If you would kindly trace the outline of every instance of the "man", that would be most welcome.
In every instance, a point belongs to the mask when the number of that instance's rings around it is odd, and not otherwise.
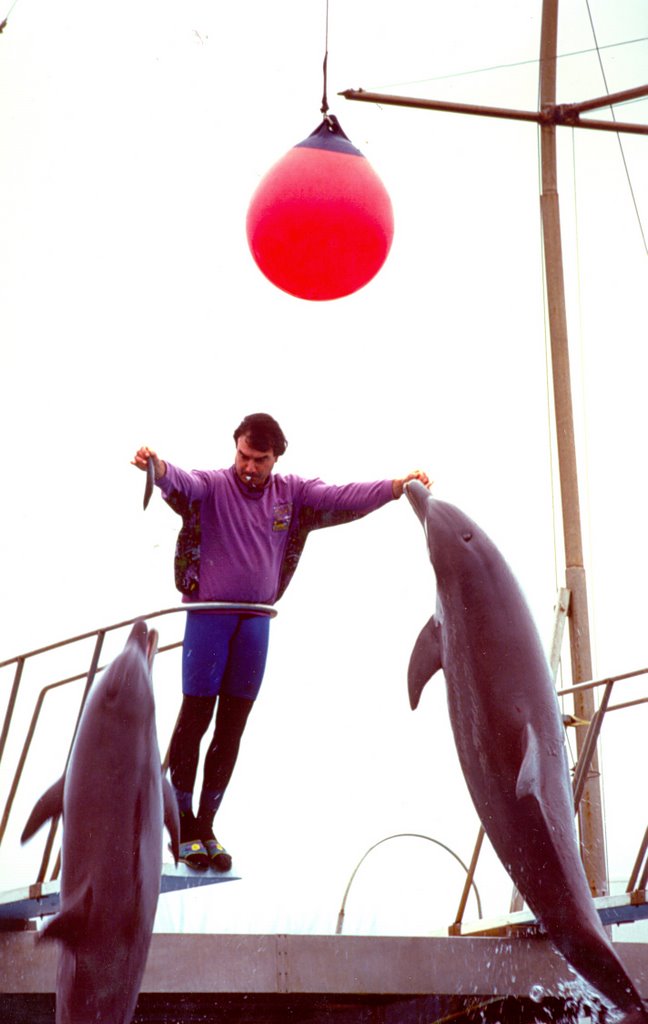
[[[235,430],[235,462],[229,469],[187,472],[161,459],[150,447],[139,448],[132,463],[144,471],[152,458],[156,481],[166,501],[184,518],[176,552],[176,583],[188,603],[214,601],[272,605],[280,598],[291,579],[310,530],[358,519],[402,495],[405,482],[416,478],[429,485],[428,476],[418,470],[401,479],[332,486],[321,481],[272,473],[288,443],[278,423],[266,413],[247,416]],[[248,612],[198,611],[188,613],[183,646],[183,700],[170,751],[171,779],[179,805],[181,828],[181,858],[194,869],[230,870],[232,858],[214,836],[213,821],[233,772],[247,719],[261,686],[268,647],[269,617],[252,609]],[[197,773],[200,742],[210,724],[218,700],[214,735],[206,755],[197,816],[193,810],[193,793]]]

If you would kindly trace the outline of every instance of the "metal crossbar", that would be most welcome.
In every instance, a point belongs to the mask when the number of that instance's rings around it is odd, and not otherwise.
[[[49,694],[73,683],[85,680],[72,737],[66,758],[66,768],[85,704],[95,678],[107,666],[100,664],[105,639],[108,634],[132,625],[140,619],[149,620],[184,612],[202,611],[245,612],[273,617],[278,613],[272,606],[239,602],[199,602],[188,605],[181,605],[147,613],[43,646],[0,662],[0,669],[16,666],[0,734],[0,772],[2,772],[8,740],[15,724],[15,713],[21,686],[24,682],[26,665],[38,657],[94,639],[94,645],[89,665],[86,670],[48,683],[41,688],[35,702],[25,737],[20,750],[0,822],[0,847],[4,839],[32,747],[35,734]],[[44,882],[52,859],[59,822],[57,818],[52,820],[47,838],[37,879],[38,884]],[[158,648],[157,656],[182,646],[182,639]],[[56,856],[51,878],[56,879],[60,866],[60,851]]]

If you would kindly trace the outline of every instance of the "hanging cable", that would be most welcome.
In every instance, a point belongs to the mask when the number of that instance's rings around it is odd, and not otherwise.
[[[0,23],[0,34],[2,34],[7,25],[9,18],[19,0],[14,0],[10,7],[5,17]]]
[[[326,119],[329,108],[327,96],[327,76],[328,54],[329,15],[329,0],[326,0],[325,7],[325,48],[323,64],[323,89],[322,104],[320,110]]]

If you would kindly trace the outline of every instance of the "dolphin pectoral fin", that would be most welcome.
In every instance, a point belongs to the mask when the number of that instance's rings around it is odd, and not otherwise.
[[[55,783],[39,798],[32,811],[24,828],[21,838],[22,845],[32,837],[46,821],[62,813],[63,807],[63,796],[65,777],[63,776]]]
[[[179,821],[179,814],[175,794],[172,787],[164,775],[162,781],[162,785],[164,812],[164,823],[169,833],[171,840],[171,848],[176,864],[178,863],[179,855],[180,830]]]
[[[531,725],[527,723],[525,734],[523,759],[520,767],[516,784],[516,795],[517,799],[529,796],[535,797],[541,804],[541,776],[538,740],[535,731]]]
[[[414,710],[418,705],[422,691],[429,680],[438,670],[442,668],[440,635],[441,627],[434,614],[421,631],[414,646],[410,659],[408,670],[408,687],[410,706]]]
[[[58,940],[71,949],[75,948],[87,930],[88,918],[92,907],[93,897],[92,885],[88,883],[83,889],[67,900],[65,908],[44,927],[39,934],[39,940]]]

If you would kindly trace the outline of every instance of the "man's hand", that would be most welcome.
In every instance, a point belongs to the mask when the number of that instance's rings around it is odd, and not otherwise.
[[[146,471],[149,457],[153,459],[156,480],[162,479],[166,472],[166,463],[158,457],[157,453],[148,447],[140,447],[131,461],[131,464],[141,470]]]
[[[426,487],[431,487],[432,482],[424,471],[419,470],[415,470],[402,479],[394,479],[392,483],[393,499],[399,499],[403,493],[405,484],[412,480],[418,480]]]

